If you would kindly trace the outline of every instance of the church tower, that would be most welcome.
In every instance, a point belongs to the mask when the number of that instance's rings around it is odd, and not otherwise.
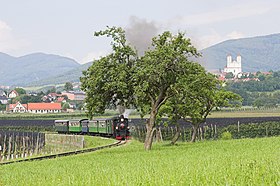
[[[227,73],[232,72],[234,76],[236,76],[240,73],[242,72],[241,57],[241,55],[238,55],[235,62],[235,60],[232,60],[232,56],[230,55],[228,55],[227,58],[227,65],[224,69],[224,73],[225,72]]]

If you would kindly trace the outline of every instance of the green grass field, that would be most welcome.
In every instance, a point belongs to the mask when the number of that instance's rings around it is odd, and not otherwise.
[[[180,143],[175,146],[170,146],[166,143],[153,144],[153,150],[148,152],[143,150],[143,145],[135,140],[124,146],[108,149],[96,152],[68,157],[32,162],[26,162],[8,165],[0,166],[0,185],[88,185],[192,185],[280,185],[280,137],[233,140],[206,141],[193,144],[189,143]]]

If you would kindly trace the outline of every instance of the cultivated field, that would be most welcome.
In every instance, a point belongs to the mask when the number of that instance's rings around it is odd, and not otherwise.
[[[125,146],[114,148],[92,153],[35,162],[26,162],[15,164],[0,166],[0,185],[280,185],[280,137],[254,139],[206,141],[193,144],[189,143],[180,143],[176,146],[170,146],[165,143],[154,144],[153,150],[148,152],[143,150],[143,144],[133,141]]]

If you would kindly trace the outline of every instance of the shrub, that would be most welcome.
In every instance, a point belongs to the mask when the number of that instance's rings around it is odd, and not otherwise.
[[[223,132],[221,136],[221,139],[224,140],[228,140],[232,139],[232,134],[228,131],[224,132]]]

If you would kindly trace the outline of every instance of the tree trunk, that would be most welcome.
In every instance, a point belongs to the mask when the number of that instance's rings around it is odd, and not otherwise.
[[[181,131],[179,126],[177,124],[176,127],[176,132],[171,141],[171,145],[175,145],[175,144],[179,138],[181,134]]]
[[[163,140],[162,141],[161,127],[158,127],[156,130],[156,138],[157,142],[162,142]]]
[[[156,110],[152,110],[150,116],[151,117],[147,120],[146,127],[146,136],[144,145],[144,149],[147,150],[151,150],[153,140],[153,136],[155,129],[156,112]]]
[[[193,124],[192,127],[193,130],[191,142],[195,142],[197,134],[197,129],[198,131],[199,125],[197,124]]]
[[[144,146],[145,150],[151,150],[153,140],[153,136],[155,129],[156,128],[151,127],[147,125],[146,124],[147,130]]]

